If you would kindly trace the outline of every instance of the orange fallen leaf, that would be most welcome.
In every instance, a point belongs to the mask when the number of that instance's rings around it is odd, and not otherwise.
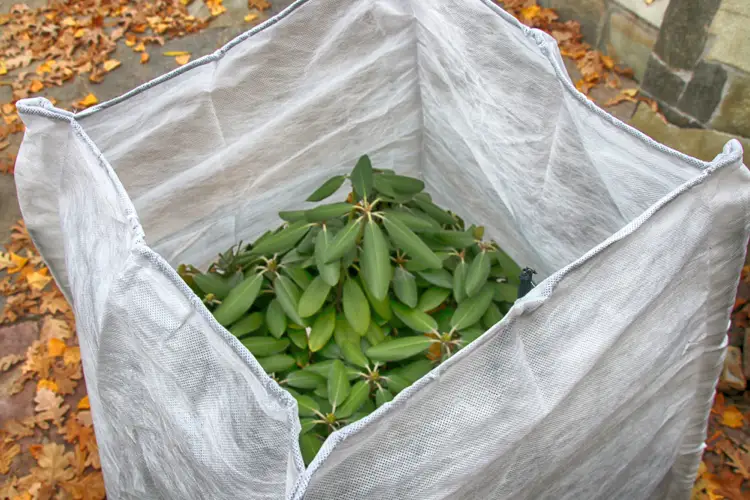
[[[258,14],[254,14],[250,13],[252,14],[247,14],[244,18],[244,20],[245,22],[250,23],[256,20],[259,16]]]
[[[74,33],[74,37],[76,38],[80,38],[84,36],[86,32],[87,31],[83,28],[78,28]]]
[[[0,270],[6,269],[9,274],[12,274],[20,272],[29,260],[27,257],[22,257],[12,252],[8,254],[4,254],[0,252]]]
[[[59,312],[65,313],[70,310],[70,306],[60,292],[55,291],[51,292],[43,292],[40,305],[40,312],[44,313],[48,312],[53,314]]]
[[[7,115],[12,114],[16,112],[16,109],[15,104],[11,103],[6,103],[2,105],[2,109],[3,113]]]
[[[0,60],[0,75],[4,75],[7,74],[8,70],[4,61]]]
[[[38,272],[33,272],[27,275],[26,279],[31,289],[40,291],[44,289],[49,283],[53,279],[49,276],[46,276],[44,273],[36,271]]]
[[[204,0],[205,5],[209,8],[211,15],[215,17],[223,13],[227,10],[222,4],[224,0]]]
[[[93,93],[89,93],[87,96],[78,102],[78,105],[84,107],[89,107],[98,103],[98,99]]]
[[[48,341],[47,347],[49,356],[56,357],[63,356],[67,348],[65,342],[57,338],[53,338]]]
[[[742,428],[744,420],[743,415],[736,406],[732,405],[727,407],[721,416],[721,424],[731,428]]]
[[[148,53],[146,52],[142,52],[140,58],[140,63],[143,64],[147,63],[149,61],[150,57]]]
[[[121,61],[114,59],[109,59],[104,62],[103,67],[106,72],[112,71],[121,65]]]
[[[539,15],[542,9],[539,5],[534,4],[521,9],[520,14],[523,19],[528,21],[533,19]]]
[[[145,45],[143,42],[139,42],[134,48],[133,46],[133,51],[138,52],[144,52],[145,50]]]
[[[59,388],[56,383],[52,380],[46,379],[41,379],[37,384],[37,390],[44,389],[48,389],[54,392],[58,392]]]
[[[187,64],[190,60],[191,56],[188,54],[184,55],[180,55],[175,57],[175,62],[176,60],[177,64],[182,65]]]
[[[3,441],[0,445],[0,474],[6,474],[10,471],[10,466],[13,460],[21,451],[20,445],[12,441]]]
[[[717,444],[717,448],[726,455],[729,460],[728,465],[736,469],[738,473],[746,479],[750,479],[750,456],[746,451],[741,448],[733,446],[729,441],[724,440]]]
[[[80,347],[76,346],[71,347],[67,347],[63,357],[64,363],[66,365],[73,365],[81,363],[81,358]]]
[[[86,410],[90,409],[89,395],[86,395],[85,397],[80,400],[77,406],[78,411],[79,410]]]
[[[162,55],[172,57],[186,55],[190,55],[190,52],[184,51],[166,51],[162,53],[164,54]]]

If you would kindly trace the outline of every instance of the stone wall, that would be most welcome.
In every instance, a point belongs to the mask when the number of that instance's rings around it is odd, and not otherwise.
[[[623,64],[633,68],[636,80],[641,83],[642,93],[657,100],[665,116],[672,122],[682,127],[711,128],[750,138],[750,0],[656,0],[648,6],[644,0],[539,0],[542,5],[557,9],[563,20],[574,19],[580,22],[587,41]]]

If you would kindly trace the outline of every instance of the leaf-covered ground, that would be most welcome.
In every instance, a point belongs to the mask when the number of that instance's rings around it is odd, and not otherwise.
[[[102,499],[105,495],[91,414],[82,376],[81,359],[73,314],[33,246],[22,221],[10,228],[10,238],[0,254],[0,429],[0,499]],[[217,43],[266,18],[272,5],[264,0],[248,0],[241,10],[233,9],[234,0],[65,0],[34,8],[19,3],[0,15],[0,82],[7,91],[0,100],[0,173],[13,174],[14,161],[23,128],[14,108],[16,99],[42,95],[70,110],[81,109],[118,95],[123,89],[106,85],[110,79],[118,79],[132,86],[189,61],[193,56],[189,40],[209,36],[207,30],[229,16],[237,17]],[[538,6],[535,0],[507,0],[499,2],[524,23],[549,32],[558,42],[578,89],[618,116],[626,119],[636,103],[644,100],[656,110],[656,104],[639,96],[630,70],[586,44],[575,21],[561,22],[554,10]],[[710,419],[707,448],[693,493],[693,499],[750,498],[750,400],[749,394],[718,395]],[[747,313],[738,307],[733,321],[747,321]],[[750,287],[741,288],[742,300],[750,300]]]

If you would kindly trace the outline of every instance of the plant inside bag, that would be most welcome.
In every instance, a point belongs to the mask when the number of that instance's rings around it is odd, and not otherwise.
[[[322,202],[341,190],[347,179],[352,187],[344,201],[320,204],[313,208],[278,213],[285,224],[260,236],[254,243],[230,247],[204,274],[191,265],[180,265],[179,274],[211,310],[217,321],[235,335],[273,378],[297,399],[302,430],[300,440],[304,461],[309,464],[328,434],[371,413],[498,322],[517,298],[521,269],[494,241],[483,241],[484,227],[466,224],[462,218],[434,204],[422,181],[383,169],[373,169],[369,157],[362,156],[350,174],[331,177],[307,198],[308,202]]]

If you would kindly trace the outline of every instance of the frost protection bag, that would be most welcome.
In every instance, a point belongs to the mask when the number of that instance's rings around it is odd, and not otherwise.
[[[733,140],[713,162],[701,162],[658,144],[595,107],[569,82],[553,39],[521,25],[488,0],[299,0],[286,11],[206,56],[119,97],[73,115],[41,99],[23,100],[18,107],[27,127],[16,174],[21,206],[32,237],[74,307],[107,492],[110,498],[301,499],[535,499],[687,498],[700,457],[709,407],[724,350],[728,317],[747,241],[750,176],[741,162],[741,146]],[[307,471],[299,455],[296,401],[268,377],[240,343],[217,323],[171,267],[182,262],[205,264],[239,240],[249,241],[278,222],[277,211],[293,208],[328,176],[346,171],[366,152],[377,166],[421,177],[437,202],[482,225],[517,262],[535,268],[544,280],[494,328],[370,416],[333,434]]]

